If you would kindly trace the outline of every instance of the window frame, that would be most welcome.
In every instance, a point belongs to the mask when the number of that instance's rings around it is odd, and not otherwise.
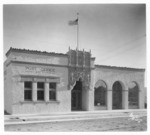
[[[37,82],[37,101],[44,101],[45,99],[44,100],[45,89],[44,82]],[[43,88],[38,87],[38,83],[43,83]],[[39,95],[40,91],[41,92],[43,93],[42,98],[43,99],[39,99],[39,96],[41,98]]]
[[[24,84],[24,101],[32,101],[32,81],[25,81]],[[25,83],[31,83],[31,87],[27,87],[26,88]],[[26,98],[27,95],[26,94],[27,91],[30,92],[30,98]]]
[[[57,98],[56,94],[57,86],[57,82],[49,82],[49,100],[52,101],[56,101],[57,100],[56,96]],[[50,87],[52,83],[55,84],[55,88],[52,88]],[[53,99],[51,96],[52,94],[50,93],[56,93],[53,95],[55,95]]]

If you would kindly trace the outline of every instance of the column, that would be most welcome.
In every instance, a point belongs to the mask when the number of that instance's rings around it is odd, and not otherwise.
[[[107,110],[112,110],[112,90],[107,90]]]
[[[37,101],[37,82],[34,81],[32,84],[32,99],[33,101]]]
[[[45,101],[49,101],[49,82],[45,82],[44,86],[45,85],[44,93],[44,97]]]
[[[128,109],[128,90],[123,90],[122,93],[123,91],[122,96],[122,105],[123,109]]]
[[[87,89],[86,92],[86,110],[89,111],[93,111],[94,109],[94,90]]]
[[[144,109],[144,98],[145,98],[142,90],[139,90],[139,109]]]

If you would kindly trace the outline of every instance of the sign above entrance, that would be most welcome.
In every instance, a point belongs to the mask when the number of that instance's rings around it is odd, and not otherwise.
[[[39,67],[34,67],[26,66],[25,69],[26,72],[30,72],[39,73],[52,73],[50,74],[55,73],[55,68],[51,68]]]

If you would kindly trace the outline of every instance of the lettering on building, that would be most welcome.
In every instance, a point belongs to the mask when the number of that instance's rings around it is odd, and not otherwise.
[[[25,68],[25,72],[29,72],[40,73],[51,73],[49,74],[55,73],[55,68],[51,68],[39,67],[34,67],[26,66]]]

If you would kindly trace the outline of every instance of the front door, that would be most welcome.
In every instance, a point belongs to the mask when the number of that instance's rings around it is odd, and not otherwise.
[[[77,81],[76,84],[73,89],[71,93],[71,109],[74,110],[82,110],[82,82],[81,81]]]

